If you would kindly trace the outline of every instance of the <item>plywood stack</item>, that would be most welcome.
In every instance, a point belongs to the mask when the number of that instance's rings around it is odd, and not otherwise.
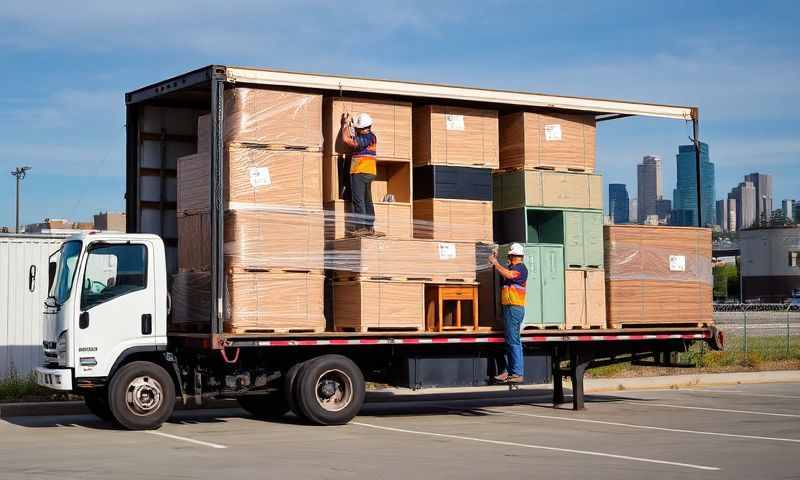
[[[589,173],[595,170],[595,130],[596,122],[593,114],[581,115],[548,113],[518,112],[502,116],[500,120],[500,168],[505,170],[514,169],[540,169]]]
[[[712,323],[711,230],[703,228],[674,227],[635,225],[616,225],[604,227],[606,266],[606,281],[608,324],[610,328],[675,325],[706,325]]]
[[[349,190],[350,148],[343,144],[341,133],[341,117],[346,113],[354,116],[360,113],[368,113],[373,119],[373,131],[378,138],[377,153],[377,174],[372,186],[372,197],[375,208],[375,229],[395,238],[411,238],[412,226],[411,208],[412,186],[411,104],[404,102],[357,98],[337,97],[325,99],[323,113],[324,150],[323,155],[323,193],[324,207],[327,212],[326,239],[344,238],[359,225],[359,221],[349,211],[350,194]]]
[[[322,99],[320,95],[281,90],[236,88],[225,92],[226,119],[224,133],[224,247],[228,306],[225,330],[233,333],[256,332],[323,331],[325,326],[323,311],[324,226],[325,216],[322,209]],[[180,158],[178,162],[178,187],[179,273],[176,277],[176,305],[191,304],[193,299],[202,297],[206,289],[210,290],[211,234],[210,209],[211,174],[210,147],[212,139],[210,118],[207,114],[198,121],[198,153]],[[174,316],[173,328],[193,329],[192,323],[206,325],[209,317],[195,308]]]
[[[368,332],[387,331],[420,331],[424,329],[424,286],[422,282],[364,280],[335,282],[333,287],[334,321],[336,331]]]

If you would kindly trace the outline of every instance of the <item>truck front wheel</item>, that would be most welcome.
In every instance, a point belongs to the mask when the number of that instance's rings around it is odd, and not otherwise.
[[[313,423],[321,425],[340,425],[348,422],[357,415],[363,404],[365,396],[365,382],[362,373],[356,364],[346,357],[339,355],[324,355],[305,363],[296,380],[298,406],[306,419]]]
[[[112,414],[119,424],[130,430],[142,430],[158,428],[171,416],[175,405],[175,387],[169,374],[159,365],[144,361],[137,361],[128,364],[119,369],[113,377],[109,386],[109,406]]]

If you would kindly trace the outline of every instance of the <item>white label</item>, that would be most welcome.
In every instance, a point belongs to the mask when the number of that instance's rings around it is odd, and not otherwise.
[[[679,255],[669,255],[669,267],[670,271],[674,271],[683,272],[686,270],[686,260],[685,256]]]
[[[438,251],[440,260],[448,260],[456,258],[456,245],[452,243],[438,243]]]
[[[561,128],[560,124],[549,124],[544,126],[545,141],[558,141],[562,140],[562,135]]]
[[[268,167],[259,167],[257,168],[250,168],[249,171],[250,182],[253,187],[267,186],[271,185],[271,179]]]
[[[446,123],[446,130],[457,130],[462,131],[465,129],[464,124],[464,119],[463,115],[452,115],[449,114],[445,115]]]

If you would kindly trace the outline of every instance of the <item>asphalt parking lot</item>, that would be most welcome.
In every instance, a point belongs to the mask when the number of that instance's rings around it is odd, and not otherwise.
[[[577,412],[550,408],[548,391],[527,392],[522,399],[517,393],[499,392],[459,401],[448,395],[428,394],[424,401],[384,398],[368,405],[351,424],[339,427],[318,427],[299,424],[291,415],[279,422],[266,422],[249,418],[239,409],[182,411],[156,432],[130,432],[118,430],[92,416],[22,417],[0,420],[0,478],[5,480],[43,478],[51,479],[228,478],[397,478],[590,478],[594,479],[728,478],[800,478],[800,384],[762,384],[674,390],[629,391],[588,395],[587,411]]]

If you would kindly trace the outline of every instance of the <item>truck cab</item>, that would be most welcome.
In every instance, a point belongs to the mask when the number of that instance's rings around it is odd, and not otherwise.
[[[102,417],[109,417],[114,407],[110,405],[107,394],[112,376],[131,361],[146,358],[154,360],[157,367],[166,350],[168,304],[167,281],[163,241],[156,235],[88,232],[67,238],[51,259],[49,295],[44,306],[44,346],[45,364],[36,370],[37,383],[58,390],[75,392],[84,396],[90,408]],[[134,414],[142,415],[154,409],[164,408],[166,403],[170,413],[174,402],[174,386],[151,376],[139,375],[123,387],[133,394],[128,396],[128,409]]]

